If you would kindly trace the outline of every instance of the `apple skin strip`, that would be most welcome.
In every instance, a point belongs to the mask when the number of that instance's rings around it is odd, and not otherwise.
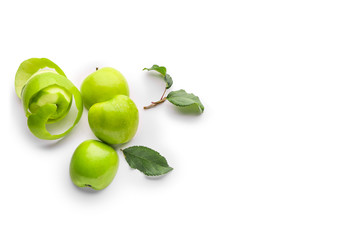
[[[30,130],[35,136],[41,139],[52,140],[58,139],[67,135],[75,126],[79,121],[83,112],[83,104],[80,92],[71,81],[67,79],[63,71],[54,63],[48,59],[44,58],[32,58],[23,62],[20,66],[16,74],[15,81],[15,90],[22,102],[25,114],[28,119],[27,123]],[[63,119],[69,112],[72,102],[74,98],[77,111],[77,115],[72,125],[64,133],[52,135],[46,128],[46,124],[57,122]]]

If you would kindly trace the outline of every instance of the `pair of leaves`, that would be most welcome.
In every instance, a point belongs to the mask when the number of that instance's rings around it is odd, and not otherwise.
[[[179,107],[187,107],[193,109],[195,109],[201,113],[204,111],[204,106],[201,102],[199,98],[195,95],[191,93],[187,93],[185,90],[181,89],[182,90],[174,91],[170,92],[165,98],[170,102],[175,105]],[[164,66],[160,66],[155,64],[150,68],[145,68],[142,70],[146,70],[150,71],[152,70],[156,71],[162,75],[166,84],[166,88],[165,90],[170,88],[172,86],[173,82],[173,81],[169,74],[167,74],[167,70]],[[163,102],[163,96],[159,101],[155,102],[154,102],[149,106],[144,108],[146,108],[151,107]],[[194,107],[196,108],[191,108]]]
[[[169,166],[165,158],[158,153],[154,150],[147,147],[141,146],[133,146],[122,150],[126,160],[131,168],[137,169],[143,173],[148,176],[157,176],[165,174],[173,170],[173,168]]]

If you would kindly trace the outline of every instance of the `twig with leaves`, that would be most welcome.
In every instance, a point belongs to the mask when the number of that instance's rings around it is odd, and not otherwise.
[[[164,66],[160,66],[155,64],[150,68],[146,68],[142,69],[145,70],[149,71],[153,70],[161,74],[162,77],[166,84],[164,91],[160,99],[160,100],[152,102],[151,103],[150,105],[144,107],[144,109],[148,109],[156,106],[166,101],[167,100],[173,104],[179,107],[189,107],[194,106],[198,107],[196,108],[201,114],[204,110],[204,107],[199,98],[200,97],[198,97],[191,93],[187,93],[186,91],[182,89],[177,91],[171,91],[166,97],[165,95],[166,91],[172,86],[173,82],[172,77],[168,74],[166,69]]]

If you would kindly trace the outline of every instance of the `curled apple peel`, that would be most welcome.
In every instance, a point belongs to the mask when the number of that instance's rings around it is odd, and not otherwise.
[[[15,90],[18,96],[22,101],[25,114],[28,119],[27,124],[31,132],[40,139],[53,140],[61,138],[68,134],[75,126],[79,121],[82,115],[83,109],[83,105],[80,92],[66,76],[62,70],[54,63],[48,59],[44,58],[32,58],[23,62],[20,66],[16,74],[15,81]],[[46,125],[52,123],[58,122],[64,118],[68,113],[75,99],[75,104],[77,111],[76,117],[72,125],[62,133],[58,134],[52,134],[47,130]]]

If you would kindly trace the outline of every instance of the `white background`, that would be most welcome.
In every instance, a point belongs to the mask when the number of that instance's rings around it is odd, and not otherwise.
[[[313,0],[291,1],[176,1],[64,1],[14,1],[2,1],[0,11],[1,125],[0,198],[0,239],[249,239],[360,239],[360,150],[360,1],[325,1]],[[112,66],[123,73],[130,85],[131,97],[140,109],[140,124],[136,136],[125,146],[144,145],[155,149],[165,156],[174,170],[166,176],[154,180],[129,167],[121,154],[118,175],[107,189],[96,193],[80,190],[72,184],[68,171],[72,153],[82,141],[95,138],[87,124],[87,110],[73,132],[60,141],[45,141],[37,139],[29,132],[21,104],[14,91],[14,76],[21,61],[33,57],[47,57],[59,65],[76,86],[80,87],[82,80],[97,67]],[[141,69],[153,64],[165,65],[174,81],[172,90],[183,89],[198,95],[205,106],[205,112],[201,115],[183,114],[168,102],[146,111],[141,108],[162,95],[164,82]]]

